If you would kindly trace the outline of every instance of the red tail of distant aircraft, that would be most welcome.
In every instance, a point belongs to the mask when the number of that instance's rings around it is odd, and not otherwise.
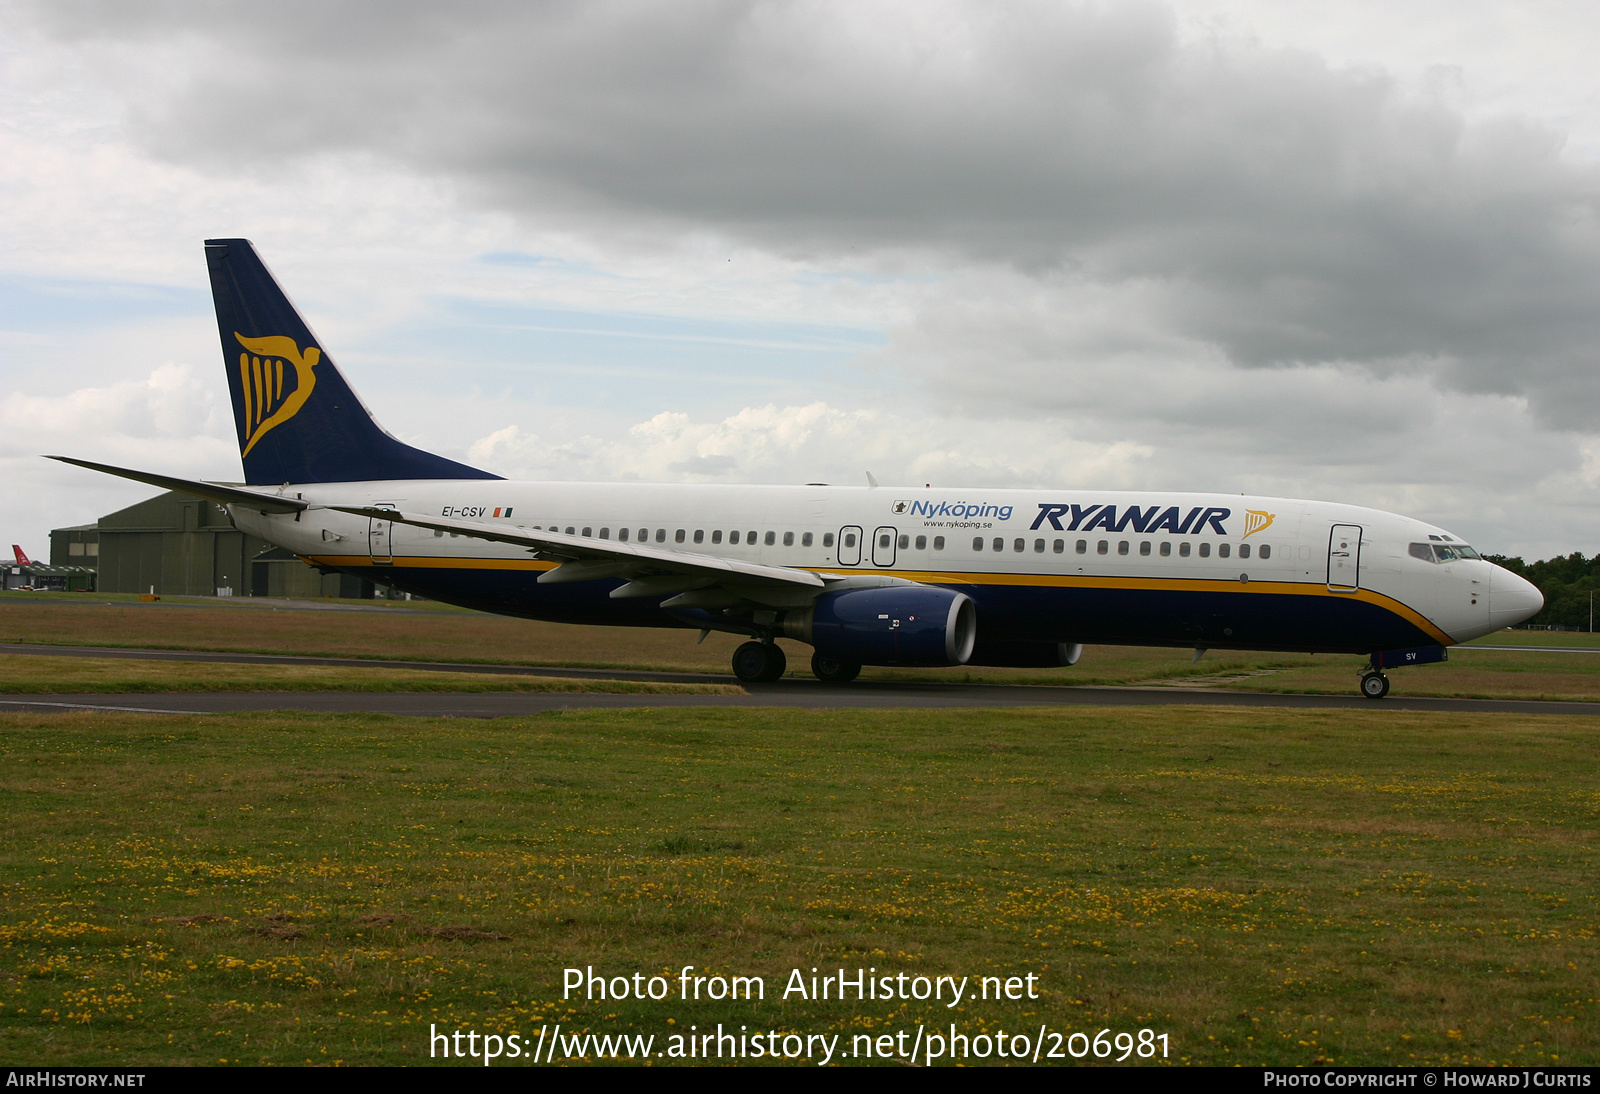
[[[21,565],[29,565],[33,564],[23,551],[19,544],[12,544],[16,562]]]

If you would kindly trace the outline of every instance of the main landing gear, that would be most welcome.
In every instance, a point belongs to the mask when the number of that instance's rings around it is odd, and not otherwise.
[[[773,682],[781,678],[786,670],[786,657],[782,649],[775,644],[749,640],[735,649],[732,659],[732,669],[737,679],[745,683]],[[859,675],[862,665],[853,662],[837,660],[816,654],[811,658],[811,669],[816,678],[824,683],[843,684],[851,682]]]
[[[737,647],[732,657],[732,668],[736,678],[745,683],[770,682],[781,678],[786,669],[786,655],[776,644],[751,641]]]
[[[1381,699],[1387,695],[1390,689],[1390,682],[1387,676],[1377,671],[1368,671],[1362,675],[1360,686],[1361,694],[1370,699]]]
[[[860,664],[828,658],[820,654],[814,654],[811,660],[812,671],[817,679],[825,683],[844,684],[853,681],[858,675],[862,668]]]

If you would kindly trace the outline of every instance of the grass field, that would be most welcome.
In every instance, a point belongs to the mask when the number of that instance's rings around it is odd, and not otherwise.
[[[623,668],[725,673],[738,636],[714,634],[697,646],[694,631],[567,626],[488,615],[419,602],[396,602],[392,608],[362,603],[362,610],[283,610],[203,598],[104,604],[99,594],[10,594],[0,595],[0,641],[541,665],[558,667]],[[1096,685],[1164,684],[1245,690],[1353,694],[1363,657],[1214,651],[1194,665],[1191,650],[1091,645],[1077,666],[1056,670],[964,668],[941,670],[866,669],[864,679]],[[1502,632],[1483,641],[1493,644],[1529,646],[1529,653],[1455,650],[1449,663],[1393,672],[1395,695],[1600,701],[1600,653],[1539,653],[1538,646],[1600,646],[1597,635],[1539,632]],[[791,674],[809,675],[809,647],[785,642]]]
[[[496,674],[424,671],[381,668],[227,664],[0,654],[0,694],[186,692],[240,691],[471,692],[592,692],[634,694],[745,694],[738,685],[512,676]]]
[[[1151,1030],[1169,1035],[1172,1063],[1594,1063],[1600,909],[1594,882],[1599,800],[1594,719],[1328,711],[1076,708],[962,712],[602,711],[491,721],[282,714],[186,717],[88,714],[0,716],[6,841],[0,852],[0,1040],[6,1060],[34,1064],[425,1062],[429,1025],[529,1036],[559,1021],[567,1032],[656,1034],[725,1025],[852,1036],[957,1024],[964,1033]],[[779,998],[790,971],[844,967],[928,976],[1039,976],[1039,1000],[839,1004]],[[562,969],[672,975],[686,963],[699,972],[764,976],[765,1002],[563,1002]]]

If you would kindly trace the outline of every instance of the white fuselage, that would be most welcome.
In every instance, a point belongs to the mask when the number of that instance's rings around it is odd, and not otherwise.
[[[1508,571],[1476,557],[1457,536],[1417,520],[1363,507],[1271,497],[1186,493],[527,482],[503,480],[430,480],[289,485],[276,492],[314,504],[301,514],[264,515],[239,505],[229,507],[238,526],[327,569],[357,573],[443,600],[533,617],[609,624],[688,625],[651,604],[621,604],[607,596],[617,582],[594,581],[576,589],[536,585],[532,579],[554,565],[519,547],[315,508],[364,505],[626,542],[830,574],[875,573],[964,590],[978,603],[979,631],[1025,639],[1350,651],[1463,642],[1526,619],[1543,605],[1537,589]],[[1426,560],[1417,544],[1442,547]]]

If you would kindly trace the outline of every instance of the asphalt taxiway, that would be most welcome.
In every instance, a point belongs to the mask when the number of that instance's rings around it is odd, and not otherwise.
[[[1282,694],[1188,687],[1052,686],[858,681],[848,685],[829,685],[810,679],[796,678],[745,686],[744,695],[684,694],[372,692],[300,691],[37,694],[0,696],[0,710],[68,711],[81,710],[183,714],[284,710],[332,713],[363,712],[419,717],[506,717],[563,709],[700,707],[786,707],[834,709],[1039,707],[1043,706],[1219,706],[1290,709],[1341,709],[1528,714],[1600,715],[1600,703],[1403,697],[1395,694],[1377,702],[1355,695]],[[0,654],[222,663],[336,666],[647,682],[735,683],[729,675],[359,659],[235,653],[0,643]]]

